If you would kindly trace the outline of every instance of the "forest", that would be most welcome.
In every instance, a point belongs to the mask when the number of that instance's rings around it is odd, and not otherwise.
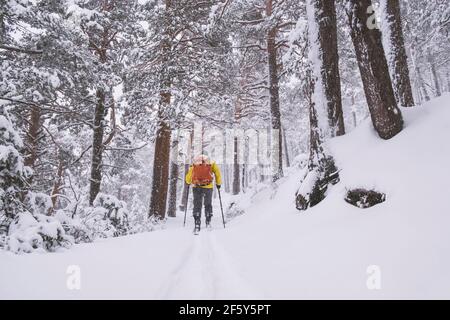
[[[190,190],[184,179],[195,156],[205,154],[216,162],[221,171],[222,189],[213,191],[215,229],[223,228],[218,195],[231,233],[234,220],[245,219],[247,199],[274,200],[287,181],[291,181],[285,199],[272,208],[272,213],[292,209],[300,215],[320,215],[319,207],[329,196],[335,202],[335,188],[341,188],[339,199],[358,210],[385,205],[396,192],[379,184],[382,174],[394,174],[395,142],[414,139],[407,129],[420,110],[433,103],[449,106],[450,100],[450,7],[448,1],[390,0],[0,0],[0,250],[19,254],[68,250],[81,243],[95,243],[100,239],[171,231],[182,226],[186,213],[190,224],[192,205]],[[377,172],[379,179],[347,184],[349,172],[357,167],[351,177]],[[379,145],[387,148],[363,158],[365,152],[371,152],[371,144],[345,143],[369,136],[374,149]],[[419,159],[419,153],[407,151],[401,158],[406,170]],[[431,153],[425,170],[433,168],[433,159],[448,149],[444,144]],[[345,149],[347,161],[335,156],[336,144]],[[446,168],[436,167],[444,181],[450,176]],[[439,138],[429,132],[429,144]],[[369,162],[356,163],[357,156]]]

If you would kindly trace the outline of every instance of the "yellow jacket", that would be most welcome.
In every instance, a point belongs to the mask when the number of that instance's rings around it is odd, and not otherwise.
[[[211,169],[215,177],[215,184],[217,185],[221,185],[222,183],[220,170],[218,166],[215,162],[211,162]],[[186,183],[190,185],[192,181],[193,166],[192,164],[189,168],[188,172],[185,179]],[[213,187],[213,182],[212,182],[209,184],[204,186],[200,186],[201,188],[205,188],[212,189]]]

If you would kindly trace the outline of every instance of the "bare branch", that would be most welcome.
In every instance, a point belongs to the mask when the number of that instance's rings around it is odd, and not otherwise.
[[[0,44],[0,49],[22,53],[31,54],[41,54],[44,52],[41,50],[37,50],[21,48],[13,47],[2,44]]]

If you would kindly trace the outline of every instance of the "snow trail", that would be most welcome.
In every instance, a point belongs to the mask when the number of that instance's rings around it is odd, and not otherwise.
[[[209,231],[203,229],[198,236],[192,236],[192,241],[185,253],[181,256],[179,261],[172,270],[169,277],[155,297],[158,299],[251,299],[258,295],[242,278],[232,264],[230,258],[224,250],[222,245],[218,244],[213,230]]]

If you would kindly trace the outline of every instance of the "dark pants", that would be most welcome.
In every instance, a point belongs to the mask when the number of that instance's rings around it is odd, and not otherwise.
[[[213,189],[204,188],[198,187],[193,187],[193,202],[194,206],[193,210],[193,214],[196,224],[200,224],[201,211],[202,207],[202,203],[204,203],[206,220],[209,222],[211,218],[212,214],[212,197]]]

